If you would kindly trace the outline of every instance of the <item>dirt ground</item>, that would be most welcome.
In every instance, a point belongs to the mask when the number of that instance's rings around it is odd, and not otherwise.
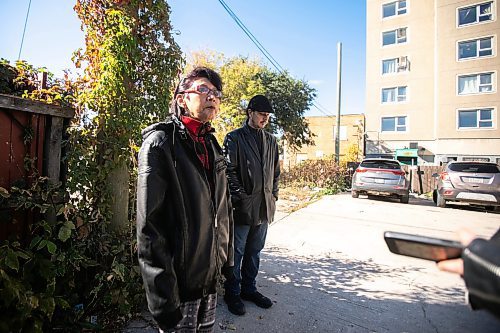
[[[312,189],[308,187],[297,188],[293,187],[288,187],[279,190],[279,199],[277,202],[277,206],[276,208],[278,213],[282,213],[289,214],[298,210],[318,200],[322,196],[320,189]]]

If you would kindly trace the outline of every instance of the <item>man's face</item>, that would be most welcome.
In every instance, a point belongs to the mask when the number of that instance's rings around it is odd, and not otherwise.
[[[259,129],[262,129],[268,124],[270,116],[270,113],[265,112],[249,111],[249,120],[248,122],[251,127]]]
[[[211,121],[215,118],[219,111],[220,107],[220,96],[217,97],[218,92],[214,85],[206,78],[199,78],[194,80],[189,88],[176,96],[177,103],[186,110],[188,116],[198,120],[203,123]]]

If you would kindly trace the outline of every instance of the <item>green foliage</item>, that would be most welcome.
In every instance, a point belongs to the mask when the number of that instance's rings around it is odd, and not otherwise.
[[[322,194],[335,194],[346,190],[348,184],[349,174],[345,167],[338,166],[332,157],[315,160],[306,160],[293,167],[287,171],[283,171],[280,178],[280,187],[291,187],[300,188],[305,187],[322,189]]]
[[[16,240],[10,241],[6,240],[0,243],[0,332],[41,332],[58,325],[58,321],[55,317],[60,318],[63,313],[74,322],[78,322],[79,318],[70,308],[70,302],[73,297],[72,291],[67,288],[68,284],[75,284],[75,279],[79,270],[89,260],[78,253],[78,246],[74,246],[70,238],[65,236],[65,229],[69,229],[70,236],[75,227],[72,222],[59,220],[52,222],[44,220],[37,220],[30,228],[28,238],[21,242]],[[35,177],[29,187],[24,188],[12,187],[10,191],[3,189],[2,196],[10,206],[37,214],[50,211],[54,206],[51,202],[60,195],[58,188],[51,185],[46,177]]]
[[[346,166],[348,162],[359,162],[362,158],[361,151],[359,145],[359,143],[352,143],[347,147],[347,151],[345,155],[341,156],[340,160],[340,164],[345,167]]]
[[[143,296],[134,250],[135,242],[131,242],[129,237],[121,237],[94,226],[85,225],[82,219],[76,216],[74,208],[71,204],[54,204],[54,199],[61,196],[60,189],[56,186],[51,186],[46,177],[37,177],[28,188],[12,187],[10,191],[2,189],[2,197],[9,205],[36,214],[54,212],[59,218],[53,221],[38,219],[30,226],[28,237],[22,241],[5,241],[0,244],[0,331],[19,332],[40,332],[55,329],[77,331],[84,327],[99,328],[89,323],[89,316],[98,314],[100,327],[115,327],[122,321],[129,318]],[[82,309],[74,310],[78,304],[82,305]]]
[[[142,1],[78,0],[75,9],[82,22],[86,37],[86,49],[75,52],[74,59],[76,66],[83,68],[83,73],[75,82],[51,80],[53,75],[48,73],[49,89],[40,89],[37,81],[41,70],[22,62],[13,67],[2,62],[0,84],[21,96],[62,105],[71,104],[76,110],[75,120],[69,129],[64,163],[68,166],[68,176],[64,193],[56,186],[50,187],[46,179],[33,174],[31,185],[0,189],[0,201],[40,216],[44,213],[57,215],[55,222],[46,222],[50,219],[37,218],[26,240],[9,240],[0,244],[0,331],[25,332],[38,332],[55,330],[78,331],[84,328],[116,328],[136,312],[144,297],[136,256],[135,215],[136,152],[142,139],[140,132],[145,126],[165,118],[174,81],[182,64],[181,53],[170,32],[169,8],[166,2],[161,0]],[[128,185],[130,208],[127,221],[122,221],[123,229],[118,232],[110,227],[113,179],[109,178],[117,166],[128,166],[130,176]],[[89,316],[98,316],[98,325],[89,323]],[[26,130],[24,141],[29,145],[32,135]],[[57,204],[55,198],[69,197],[69,201]],[[29,168],[33,165],[28,157],[25,166]]]
[[[270,99],[275,111],[275,116],[271,118],[269,130],[274,133],[284,137],[291,148],[298,148],[305,144],[313,144],[312,135],[304,118],[304,114],[310,107],[315,96],[315,90],[308,85],[305,81],[292,78],[288,72],[277,73],[269,69],[258,60],[253,60],[240,56],[225,59],[223,54],[210,51],[192,53],[189,69],[195,66],[207,66],[213,68],[219,72],[224,83],[223,92],[224,96],[221,103],[221,112],[214,123],[218,139],[222,140],[228,132],[241,126],[246,118],[245,107],[249,100],[257,94],[264,94]]]
[[[44,67],[36,68],[22,60],[16,61],[15,66],[11,66],[9,62],[4,59],[0,59],[0,93],[8,94],[40,101],[60,106],[71,106],[74,101],[74,92],[72,83],[67,72],[64,75],[64,79],[55,78],[53,74],[49,72]],[[42,76],[46,76],[45,86],[42,87]]]
[[[277,73],[267,69],[259,73],[257,77],[265,88],[265,94],[269,99],[275,110],[275,116],[271,124],[271,130],[275,133],[282,132],[284,138],[291,149],[296,149],[309,144],[313,144],[312,135],[307,123],[304,119],[304,113],[311,107],[315,94],[315,90],[308,85],[304,80],[297,80],[292,78],[288,72]]]

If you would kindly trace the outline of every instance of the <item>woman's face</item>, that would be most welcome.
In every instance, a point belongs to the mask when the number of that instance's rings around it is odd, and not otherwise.
[[[203,123],[211,121],[217,116],[220,108],[221,94],[213,84],[207,78],[199,78],[194,80],[189,88],[180,93],[176,97],[177,103],[186,110],[188,116],[198,120]]]

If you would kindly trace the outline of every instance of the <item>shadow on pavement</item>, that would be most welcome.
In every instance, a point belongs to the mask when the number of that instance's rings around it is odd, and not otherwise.
[[[426,284],[425,272],[420,268],[408,266],[402,268],[379,265],[370,260],[365,261],[351,260],[338,253],[331,253],[322,257],[292,255],[287,249],[271,248],[264,251],[261,261],[261,271],[258,278],[258,289],[276,302],[272,308],[265,310],[246,302],[247,312],[245,316],[238,317],[229,313],[223,301],[219,298],[216,332],[412,332],[499,332],[500,322],[486,312],[472,312],[464,303],[464,291],[462,287],[446,288]]]
[[[287,249],[274,247],[263,250],[261,261],[261,269],[257,282],[259,291],[273,300],[274,304],[270,309],[262,309],[246,301],[247,313],[243,316],[236,316],[229,313],[221,295],[219,295],[215,328],[215,332],[279,333],[284,332],[438,332],[500,332],[500,321],[485,312],[473,312],[464,303],[464,291],[463,287],[442,288],[430,284],[433,280],[427,277],[423,268],[409,266],[395,267],[377,264],[371,260],[361,261],[347,258],[341,253],[330,253],[319,256],[309,256],[295,255]],[[150,316],[145,312],[142,319],[131,322],[125,332],[129,333],[148,332],[156,332]]]

